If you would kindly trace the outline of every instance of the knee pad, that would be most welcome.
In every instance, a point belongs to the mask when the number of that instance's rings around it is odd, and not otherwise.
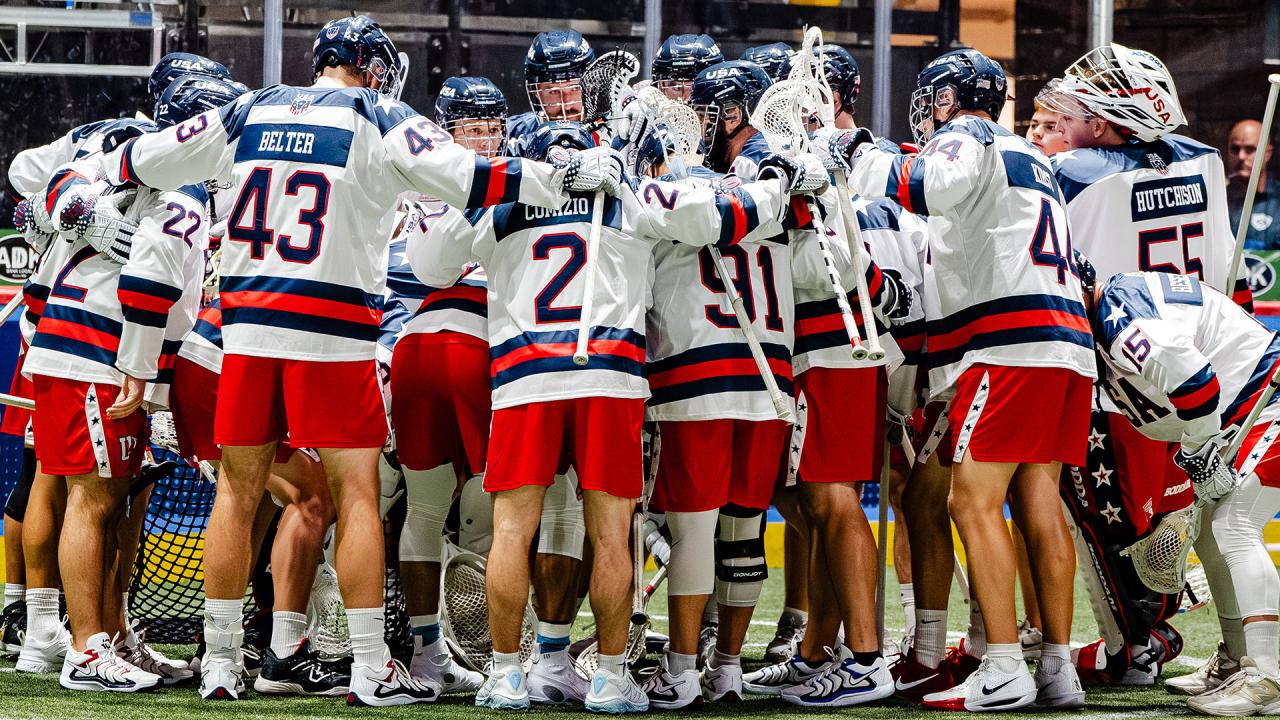
[[[444,525],[448,515],[457,481],[451,464],[445,464],[433,469],[424,471],[405,470],[407,499],[407,510],[399,544],[400,560],[413,562],[440,562]]]
[[[493,540],[492,499],[483,489],[483,474],[473,476],[465,483],[459,501],[458,545],[463,549],[483,556],[487,556]]]
[[[717,566],[713,543],[719,513],[715,510],[700,512],[668,512],[665,516],[671,539],[667,587],[669,596],[683,596],[710,595],[714,589]]]
[[[768,577],[763,538],[765,519],[764,511],[730,504],[719,510],[719,530],[715,545],[716,573],[715,593],[717,602],[730,607],[754,607],[757,601],[764,581]]]
[[[406,491],[403,482],[405,477],[403,469],[391,463],[387,453],[385,452],[379,455],[379,464],[378,468],[380,485],[379,510],[379,516],[384,521],[392,508]]]
[[[582,559],[586,533],[581,502],[576,494],[576,476],[572,479],[567,475],[557,475],[553,485],[548,488],[544,496],[538,544],[538,553],[568,556],[578,560]]]
[[[3,513],[7,516],[23,523],[31,489],[34,480],[36,464],[34,450],[24,447],[21,473],[18,481],[7,497]]]

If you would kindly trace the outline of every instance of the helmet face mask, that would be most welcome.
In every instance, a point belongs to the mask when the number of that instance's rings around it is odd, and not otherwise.
[[[389,65],[382,57],[374,57],[369,62],[365,72],[365,86],[375,89],[379,94],[398,100],[403,90],[404,81],[403,69],[397,57],[395,64]]]
[[[458,144],[471,150],[484,157],[495,157],[500,153],[505,142],[506,132],[505,119],[476,117],[453,120],[446,123],[444,127]]]
[[[525,83],[531,107],[536,114],[545,121],[563,121],[578,122],[582,120],[585,112],[584,108],[581,78],[536,83]]]
[[[684,102],[688,102],[690,98],[692,90],[692,79],[655,79],[653,85],[662,92],[664,96],[673,100]]]
[[[959,109],[954,85],[936,88],[930,84],[917,89],[912,95],[909,122],[916,143],[922,145],[930,140],[937,129],[951,120]]]
[[[965,49],[945,53],[928,64],[917,76],[917,87],[911,98],[909,121],[916,142],[922,144],[928,142],[939,127],[951,121],[962,110],[985,113],[992,122],[996,120],[1008,98],[1006,91],[1007,78],[1000,65],[975,50]]]
[[[505,144],[507,103],[500,89],[487,78],[478,76],[449,77],[442,86],[435,105],[435,122],[442,127],[461,145],[485,157],[492,157],[501,153]]]
[[[1054,93],[1046,98],[1045,106],[1055,111],[1080,117],[1082,111],[1102,118],[1122,129],[1123,133],[1143,142],[1151,142],[1186,123],[1173,80],[1164,64],[1153,54],[1116,44],[1094,48],[1070,66]]]

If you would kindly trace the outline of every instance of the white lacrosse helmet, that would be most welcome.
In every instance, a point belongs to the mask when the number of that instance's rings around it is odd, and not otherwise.
[[[1173,81],[1166,66],[1153,54],[1114,43],[1096,48],[1077,60],[1067,71],[1055,94],[1064,101],[1044,103],[1055,111],[1078,115],[1080,105],[1090,113],[1126,129],[1142,142],[1151,142],[1187,123]]]

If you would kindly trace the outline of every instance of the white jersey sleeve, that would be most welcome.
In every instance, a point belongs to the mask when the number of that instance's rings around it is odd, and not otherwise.
[[[985,147],[973,134],[952,129],[947,125],[935,135],[919,154],[904,154],[889,152],[873,143],[863,143],[856,153],[849,179],[861,195],[869,199],[888,198],[895,200],[906,210],[921,215],[946,215],[957,209],[987,180]]]
[[[50,144],[21,151],[11,162],[8,171],[9,184],[12,189],[23,196],[28,197],[44,188],[53,170],[61,165],[73,160],[74,155],[72,133],[67,133]]]

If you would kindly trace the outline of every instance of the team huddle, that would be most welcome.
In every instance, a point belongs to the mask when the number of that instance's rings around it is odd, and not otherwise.
[[[861,76],[852,55],[811,29],[799,51],[776,42],[729,61],[705,34],[668,37],[644,82],[628,52],[597,53],[572,29],[538,34],[524,61],[530,113],[509,117],[502,91],[485,77],[449,77],[428,120],[398,100],[407,65],[378,24],[362,15],[328,22],[314,41],[314,85],[247,90],[214,60],[175,52],[151,76],[152,120],[104,119],[19,155],[8,169],[19,230],[42,258],[22,294],[23,353],[11,393],[35,404],[6,410],[2,431],[32,436],[39,469],[5,511],[22,520],[25,583],[6,584],[5,639],[20,672],[58,672],[67,690],[135,692],[197,679],[202,698],[232,700],[256,693],[345,696],[349,705],[406,705],[458,692],[493,710],[552,703],[611,713],[675,709],[762,694],[812,708],[894,701],[971,711],[1082,707],[1087,683],[1153,684],[1183,643],[1168,621],[1183,602],[1185,559],[1193,539],[1222,625],[1222,644],[1204,668],[1166,684],[1200,713],[1243,715],[1280,710],[1280,582],[1261,535],[1280,507],[1280,459],[1270,385],[1280,341],[1253,318],[1227,215],[1223,166],[1216,150],[1172,132],[1185,123],[1172,78],[1156,56],[1114,44],[1092,50],[1041,91],[1028,140],[996,124],[1009,96],[1002,67],[973,49],[945,53],[920,71],[910,109],[911,145],[876,138],[853,120]],[[165,658],[129,625],[126,595],[149,491],[146,447],[171,423],[174,449],[218,484],[204,539],[204,628],[192,663]],[[743,645],[765,579],[764,516],[772,505],[786,518],[788,606],[761,669],[743,674]],[[881,552],[859,501],[864,483],[882,481],[898,519],[893,551],[908,627],[904,639],[886,642],[876,598]],[[398,553],[414,653],[403,663],[385,643],[383,518],[402,495],[406,506]],[[483,569],[487,654],[462,653],[442,578],[459,556]],[[351,657],[332,658],[314,646],[307,612],[318,570],[331,561],[342,596]],[[273,596],[268,644],[245,639],[244,595],[260,551],[271,555]],[[657,670],[638,677],[628,666],[644,645],[644,600],[665,580],[670,624]],[[951,525],[968,551],[970,629],[958,646],[947,648],[947,608],[956,561]],[[1074,651],[1069,647],[1077,556],[1104,638]],[[596,622],[589,650],[569,637],[584,598]],[[1183,523],[1172,561],[1143,553]],[[1021,580],[1027,621],[1019,625],[1014,589]],[[642,564],[652,558],[660,573],[646,589]],[[263,521],[282,508],[269,544]]]

